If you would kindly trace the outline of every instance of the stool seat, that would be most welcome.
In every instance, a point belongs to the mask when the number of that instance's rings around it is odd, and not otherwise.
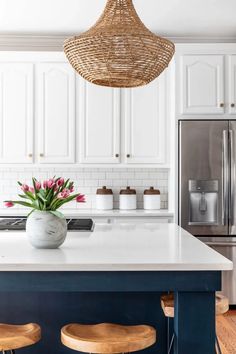
[[[25,347],[36,343],[40,340],[41,336],[41,330],[39,325],[32,323],[28,323],[30,324],[20,325],[0,324],[0,351],[14,350],[17,349]]]
[[[165,294],[161,296],[161,305],[164,313],[166,317],[170,317],[173,318],[174,316],[174,294],[172,293],[168,294]],[[229,311],[229,301],[227,297],[219,293],[216,293],[215,301],[216,307],[216,315],[221,315]]]
[[[147,348],[156,342],[156,331],[153,327],[146,325],[126,326],[108,323],[102,323],[94,325],[72,324],[69,324],[63,327],[61,331],[61,340],[64,345],[74,350],[89,353],[125,353],[137,351]]]

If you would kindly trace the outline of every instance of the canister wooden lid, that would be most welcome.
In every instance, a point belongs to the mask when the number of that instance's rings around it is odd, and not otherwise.
[[[127,188],[122,190],[120,190],[120,194],[128,195],[132,195],[136,194],[136,190],[135,189],[131,189],[128,185]]]
[[[96,194],[99,195],[111,195],[113,194],[112,189],[107,189],[106,186],[101,187],[103,188],[97,189],[97,190]]]
[[[153,188],[155,187],[150,187],[150,189],[148,189],[144,190],[144,195],[160,195],[160,190],[156,189]]]

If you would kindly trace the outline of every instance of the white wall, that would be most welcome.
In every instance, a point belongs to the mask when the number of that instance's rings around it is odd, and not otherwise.
[[[147,27],[158,34],[173,37],[181,36],[182,37],[195,36],[221,38],[230,37],[235,38],[236,32],[235,22],[236,4],[236,0],[206,0],[202,1],[190,0],[135,0],[133,1],[139,15]],[[75,34],[89,28],[97,19],[101,13],[106,2],[105,0],[0,0],[0,33],[25,34]]]

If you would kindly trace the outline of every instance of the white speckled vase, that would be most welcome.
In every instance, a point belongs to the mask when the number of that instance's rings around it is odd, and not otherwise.
[[[54,249],[59,247],[65,240],[67,232],[67,223],[65,218],[60,218],[46,211],[34,211],[28,218],[26,224],[26,232],[30,242],[35,248]]]

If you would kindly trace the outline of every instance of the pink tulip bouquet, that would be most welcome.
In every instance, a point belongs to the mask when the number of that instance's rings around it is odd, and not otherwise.
[[[6,207],[12,207],[16,204],[31,208],[32,209],[29,215],[35,210],[43,211],[47,211],[61,218],[64,218],[63,214],[57,210],[63,205],[74,200],[79,203],[85,202],[85,196],[79,193],[74,193],[74,182],[70,181],[70,179],[65,180],[59,176],[59,178],[53,177],[52,179],[46,180],[42,183],[35,178],[32,178],[32,182],[33,186],[29,186],[18,181],[18,183],[23,193],[18,196],[24,200],[14,201],[9,200],[4,202]]]

